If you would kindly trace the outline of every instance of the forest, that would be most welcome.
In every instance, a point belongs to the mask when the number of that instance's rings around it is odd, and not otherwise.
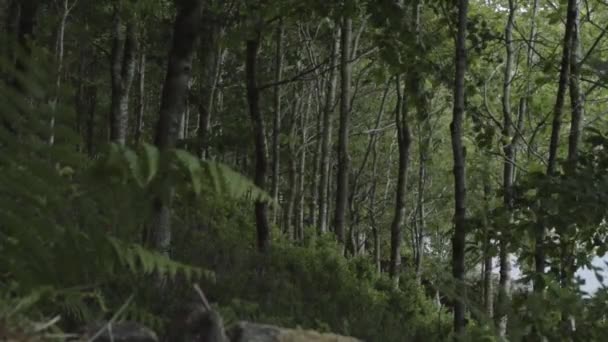
[[[604,341],[608,335],[608,289],[604,285],[608,231],[608,0],[0,0],[0,341],[76,340],[83,327],[98,322],[136,322],[156,331],[161,341],[229,341],[184,338],[183,316],[201,300],[228,325],[243,321],[350,336],[365,341]]]

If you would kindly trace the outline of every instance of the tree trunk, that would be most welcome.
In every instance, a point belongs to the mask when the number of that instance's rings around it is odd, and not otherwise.
[[[114,19],[114,33],[111,57],[111,74],[112,84],[111,101],[110,124],[110,141],[115,142],[125,146],[128,132],[128,120],[129,94],[134,75],[136,60],[136,48],[135,25],[131,19],[126,26],[126,36],[123,40],[122,33],[122,26],[118,8],[115,8]]]
[[[558,87],[555,105],[553,111],[553,119],[549,150],[549,156],[546,173],[547,177],[551,177],[555,175],[556,171],[559,139],[561,128],[562,117],[566,91],[568,86],[573,35],[578,14],[577,0],[568,0],[567,16],[562,55]],[[540,222],[538,222],[535,240],[535,266],[536,278],[534,284],[534,292],[541,293],[544,291],[545,285],[542,279],[544,272],[546,263],[545,248],[544,243],[546,226],[543,217],[546,213],[541,212]],[[544,208],[541,202],[541,208]]]
[[[571,48],[569,90],[571,105],[571,123],[569,135],[567,163],[566,171],[568,175],[572,175],[576,173],[578,158],[578,151],[582,133],[582,126],[584,114],[584,98],[580,88],[581,59],[579,9],[577,4],[577,13],[574,21]],[[572,286],[574,275],[576,271],[575,264],[575,255],[576,241],[572,241],[572,236],[567,235],[564,237],[560,237],[560,247],[562,248],[560,281],[562,287],[567,288]],[[565,333],[571,340],[573,331],[575,330],[575,319],[568,307],[564,307],[561,318]]]
[[[522,135],[524,119],[528,116],[528,103],[532,94],[531,70],[533,63],[537,32],[536,25],[536,18],[538,10],[538,4],[539,0],[533,0],[530,21],[530,34],[527,40],[529,40],[526,57],[526,69],[527,71],[525,83],[525,94],[520,98],[519,107],[518,120],[517,125],[518,131],[515,135],[513,144],[516,150],[515,149],[514,159],[517,155],[518,143]],[[514,179],[516,175],[516,170],[514,170]]]
[[[287,152],[288,158],[287,163],[288,174],[287,199],[283,211],[283,233],[291,240],[295,240],[294,219],[294,211],[297,193],[297,170],[296,139],[297,117],[300,103],[299,98],[296,93],[298,89],[294,89],[294,95],[295,99],[292,112],[288,124],[288,135]]]
[[[86,142],[87,152],[89,157],[93,157],[95,153],[95,118],[97,102],[97,86],[94,84],[90,84],[84,87],[84,95],[87,106],[86,113],[87,113],[86,130]]]
[[[411,135],[408,121],[407,108],[407,100],[405,92],[401,92],[402,84],[398,75],[396,78],[397,102],[395,113],[395,121],[397,132],[397,136],[399,156],[396,193],[395,210],[393,220],[391,226],[391,244],[389,274],[395,286],[398,286],[401,269],[401,247],[403,239],[403,227],[405,218],[406,208],[407,177],[409,162],[409,151],[411,143]]]
[[[329,79],[326,83],[326,96],[325,107],[323,111],[322,127],[321,160],[319,190],[319,215],[318,219],[319,229],[319,233],[323,234],[327,232],[329,222],[328,218],[329,206],[329,186],[331,159],[330,161],[331,150],[332,120],[333,109],[336,95],[337,81],[337,59],[340,41],[337,32],[334,32],[334,37],[331,49]]]
[[[283,47],[283,24],[282,19],[279,19],[276,35],[275,68],[275,81],[277,83],[274,87],[273,107],[274,107],[272,142],[272,197],[278,202],[280,177],[280,142],[279,138],[281,125],[280,121],[281,115],[281,87],[278,83],[281,79],[282,75]],[[278,206],[275,206],[273,210],[272,217],[272,222],[276,224]],[[290,188],[290,192],[296,189]]]
[[[372,182],[370,191],[369,218],[372,232],[373,242],[373,259],[375,267],[377,273],[381,273],[381,267],[380,263],[381,257],[379,231],[376,218],[376,199],[377,177],[377,164],[378,160],[377,151],[377,147],[375,143],[372,149]]]
[[[170,51],[167,71],[162,93],[159,118],[156,129],[155,145],[161,150],[175,147],[177,141],[179,125],[179,117],[183,112],[186,101],[187,91],[191,74],[193,57],[200,32],[200,26],[202,19],[202,0],[184,0],[175,2],[178,12],[175,20],[172,46]],[[158,197],[154,199],[153,208],[154,217],[151,232],[153,247],[164,255],[169,255],[171,243],[171,215],[172,189],[170,189],[168,198]]]
[[[16,40],[14,45],[11,50],[11,59],[14,60],[17,71],[25,73],[27,70],[27,59],[31,52],[30,43],[35,39],[34,34],[34,29],[37,23],[37,16],[38,10],[41,4],[40,0],[23,0],[13,2],[10,9],[11,15],[16,15],[16,18],[10,18],[11,22],[9,25],[10,34]],[[25,93],[24,85],[15,77],[11,77],[10,83],[20,92]],[[10,131],[15,130],[7,123]]]
[[[138,81],[138,94],[136,110],[136,117],[134,139],[136,144],[141,143],[143,133],[144,125],[144,115],[146,110],[145,101],[145,83],[146,61],[146,54],[144,48],[142,44],[138,66],[139,70]]]
[[[453,120],[450,126],[454,164],[453,170],[454,178],[454,203],[455,209],[454,220],[455,224],[452,251],[452,269],[456,284],[456,297],[454,303],[454,330],[457,335],[463,334],[465,324],[465,300],[466,293],[464,285],[465,266],[466,210],[465,155],[465,148],[462,141],[463,133],[463,119],[465,108],[465,76],[467,64],[467,52],[466,47],[468,0],[458,0],[458,27],[455,50],[455,68]]]
[[[511,109],[511,85],[513,80],[514,48],[512,38],[512,34],[514,22],[515,8],[514,0],[509,0],[509,12],[505,29],[506,62],[504,72],[502,101],[503,123],[502,135],[504,159],[503,166],[503,197],[505,208],[511,213],[513,206],[513,194],[515,148],[513,134],[513,125]],[[507,308],[510,301],[510,270],[509,235],[504,232],[500,237],[499,243],[500,277],[499,281],[497,317],[499,335],[504,338],[506,336],[507,322]],[[511,223],[511,217],[508,222]]]
[[[253,33],[253,37],[246,41],[246,78],[247,96],[249,107],[250,116],[252,121],[255,144],[255,157],[256,163],[254,180],[256,185],[263,190],[266,190],[267,162],[267,150],[265,128],[263,116],[260,110],[259,97],[259,90],[257,84],[257,58],[261,35],[260,29],[258,25]],[[268,203],[258,200],[255,204],[255,209],[257,236],[257,246],[259,251],[263,253],[267,252],[270,246],[270,231],[268,219]]]
[[[420,119],[418,132],[419,158],[418,182],[416,212],[414,218],[415,235],[414,233],[415,255],[414,265],[417,281],[420,285],[422,276],[422,264],[425,250],[424,245],[424,237],[426,228],[425,211],[425,190],[427,179],[427,160],[429,157],[429,151],[432,133],[430,125],[429,110],[429,104],[425,92],[425,86],[422,72],[416,68],[410,71],[410,82],[416,105],[417,117]],[[417,0],[412,3],[413,7],[413,25],[416,36],[416,45],[417,49],[424,50],[422,36],[420,19],[424,0]]]
[[[580,88],[581,64],[580,66],[581,57],[580,36],[578,14],[573,27],[572,45],[570,67],[570,80],[569,85],[571,105],[571,122],[569,136],[568,155],[569,167],[574,171],[578,158],[578,152],[581,139],[584,114],[584,98]]]
[[[416,249],[417,252],[415,256],[415,270],[418,284],[421,284],[422,272],[422,262],[424,258],[425,247],[424,244],[424,237],[426,228],[425,209],[425,196],[427,177],[427,161],[429,157],[428,151],[430,146],[430,139],[431,129],[429,123],[429,119],[428,117],[424,119],[422,126],[424,128],[419,130],[419,135],[427,135],[423,137],[421,136],[418,138],[419,146],[419,165],[418,176],[416,214],[416,218],[415,219],[417,228],[416,231],[417,234],[415,243],[417,244]]]
[[[491,189],[489,172],[490,168],[490,164],[487,162],[483,176],[483,199],[484,203],[483,208],[483,226],[484,230],[483,249],[483,304],[485,313],[488,319],[492,319],[494,312],[494,294],[492,278],[492,274],[493,266],[491,250],[491,229],[488,217],[490,210],[489,203],[491,199]]]
[[[211,117],[215,109],[214,106],[216,91],[222,60],[222,54],[220,42],[223,29],[219,21],[218,15],[209,8],[217,3],[214,1],[209,1],[204,12],[203,25],[201,35],[201,49],[200,53],[201,69],[198,110],[199,112],[197,133],[198,139],[198,154],[201,159],[207,159],[209,156],[209,141]]]
[[[64,46],[65,30],[68,16],[73,6],[69,6],[68,0],[63,0],[61,8],[60,19],[57,36],[57,44],[55,54],[57,66],[55,83],[56,89],[56,93],[54,98],[52,101],[54,104],[54,110],[57,110],[57,103],[59,99],[59,95],[61,90],[61,84],[63,71],[64,57]],[[50,127],[49,144],[52,145],[55,139],[54,131],[55,123],[55,116],[53,112],[50,122]]]
[[[338,161],[336,198],[335,219],[334,217],[335,233],[338,241],[343,244],[345,243],[346,213],[347,207],[350,165],[349,146],[350,107],[351,93],[351,83],[352,67],[350,62],[350,58],[352,29],[352,19],[344,17],[342,25],[341,43],[341,87],[340,120],[338,150]]]
[[[298,177],[298,198],[296,204],[297,211],[296,220],[296,240],[300,241],[304,241],[304,227],[305,205],[306,167],[306,144],[308,132],[307,127],[311,109],[312,93],[312,89],[310,89],[306,100],[305,108],[301,114],[300,119],[300,139]]]

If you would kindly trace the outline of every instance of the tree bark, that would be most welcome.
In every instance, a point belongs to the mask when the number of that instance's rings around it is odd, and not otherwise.
[[[95,129],[95,121],[97,101],[97,86],[94,84],[90,84],[84,87],[84,94],[85,100],[87,107],[86,111],[87,115],[86,128],[86,144],[87,152],[90,157],[93,157],[95,152],[95,135],[94,137]]]
[[[561,128],[563,109],[569,79],[571,55],[572,51],[572,39],[578,14],[577,0],[569,0],[568,2],[566,26],[564,38],[558,88],[555,105],[553,111],[553,119],[549,150],[549,156],[546,173],[547,177],[555,176],[556,172],[558,147]],[[544,240],[546,227],[543,217],[545,213],[541,212],[535,235],[535,266],[536,278],[534,284],[534,292],[541,293],[544,291],[545,285],[542,279],[545,269],[546,261]],[[543,207],[541,202],[541,208]]]
[[[295,240],[296,236],[294,226],[294,213],[296,198],[298,192],[296,187],[297,185],[297,165],[296,138],[297,118],[300,99],[296,94],[297,90],[294,89],[294,96],[295,98],[292,112],[288,124],[288,133],[287,154],[288,158],[287,162],[288,178],[287,194],[283,212],[283,233],[291,240]]]
[[[403,228],[406,211],[406,202],[407,180],[409,161],[409,153],[411,142],[411,134],[408,121],[407,108],[407,100],[405,92],[401,92],[402,83],[398,75],[396,78],[397,102],[395,113],[395,121],[397,132],[398,149],[399,153],[396,193],[395,210],[393,220],[391,226],[391,244],[389,274],[395,286],[398,286],[401,269],[401,249],[403,238]]]
[[[492,260],[492,256],[490,252],[491,246],[491,238],[490,231],[491,231],[488,218],[490,211],[489,203],[491,194],[491,188],[489,176],[490,165],[487,162],[483,177],[483,199],[484,203],[482,216],[483,220],[484,235],[483,246],[483,302],[485,314],[486,314],[488,319],[492,319],[494,315],[494,293],[492,277],[493,264]]]
[[[55,83],[56,89],[56,93],[53,100],[55,111],[59,100],[59,96],[61,89],[61,85],[64,63],[64,50],[65,30],[68,17],[74,5],[70,6],[68,0],[63,0],[62,3],[60,15],[60,20],[57,35],[57,43],[55,55],[57,66]],[[54,131],[55,123],[55,116],[53,112],[50,122],[50,127],[49,144],[52,145],[55,139]]]
[[[135,143],[137,144],[141,143],[144,127],[144,115],[146,110],[145,101],[145,83],[146,61],[146,52],[142,43],[139,60],[138,67],[139,71],[138,76],[138,93],[136,111],[135,129],[134,136]]]
[[[580,88],[581,67],[580,63],[581,59],[580,34],[580,25],[577,14],[577,18],[574,22],[572,41],[572,48],[571,52],[572,56],[570,62],[570,79],[569,86],[571,106],[571,122],[569,135],[568,154],[569,168],[575,169],[578,159],[578,155],[579,145],[582,138],[582,127],[584,115],[584,98]]]
[[[379,274],[381,271],[381,267],[380,263],[381,259],[380,242],[379,231],[376,218],[376,209],[377,169],[378,159],[377,146],[375,143],[372,149],[372,182],[370,192],[369,216],[372,233],[373,243],[373,259],[376,271]]]
[[[352,28],[352,19],[344,17],[342,25],[341,43],[341,89],[340,112],[340,121],[338,147],[338,160],[336,200],[335,217],[334,216],[335,233],[338,241],[343,244],[345,243],[346,216],[348,193],[350,165],[349,144],[350,109],[352,68],[350,59]]]
[[[320,178],[319,187],[319,215],[318,219],[319,233],[323,234],[328,231],[329,193],[329,184],[331,160],[330,161],[331,150],[332,118],[333,110],[336,95],[337,81],[337,59],[340,42],[337,32],[334,32],[334,37],[331,49],[329,79],[326,83],[326,94],[325,107],[323,111],[322,127],[321,158]]]
[[[513,79],[514,51],[512,35],[514,23],[515,7],[514,0],[509,0],[509,9],[505,31],[506,60],[504,72],[502,102],[503,122],[502,138],[504,158],[503,167],[503,199],[505,207],[508,211],[510,217],[513,206],[513,194],[515,147],[514,144],[512,115],[511,110],[511,86]],[[509,236],[503,232],[500,237],[499,246],[500,280],[499,280],[497,318],[499,335],[504,338],[506,336],[507,320],[507,308],[510,301],[510,269]],[[511,223],[511,217],[508,222]]]
[[[179,125],[179,117],[184,110],[189,82],[191,76],[193,56],[200,33],[200,26],[202,19],[202,0],[176,0],[177,13],[173,31],[173,42],[169,55],[169,59],[166,76],[163,87],[161,101],[159,118],[156,129],[155,144],[160,150],[175,147],[177,141]],[[169,255],[171,243],[171,215],[172,189],[168,190],[169,195],[165,198],[159,196],[154,199],[153,208],[154,217],[151,232],[153,247],[164,255]]]
[[[199,113],[197,134],[199,142],[198,149],[198,154],[201,159],[207,159],[209,156],[209,141],[211,117],[214,111],[214,106],[216,91],[222,60],[222,54],[220,40],[222,34],[223,28],[220,22],[219,16],[211,7],[216,4],[216,1],[209,1],[204,11],[203,25],[201,35],[201,46],[203,47],[200,52],[201,71],[198,109]]]
[[[273,106],[274,108],[272,142],[272,183],[271,185],[273,198],[278,202],[280,177],[280,142],[279,140],[281,124],[281,87],[278,83],[281,79],[282,75],[283,49],[283,24],[282,19],[279,19],[276,35],[275,68],[275,81],[277,83],[274,87]],[[275,206],[272,215],[272,220],[275,224],[276,221],[278,206]],[[295,189],[291,188],[291,192]]]
[[[579,9],[577,4],[577,13],[574,22],[571,49],[569,91],[571,106],[571,123],[569,135],[566,172],[568,176],[575,174],[578,162],[578,153],[582,132],[582,126],[584,114],[584,96],[581,92],[580,85],[581,59]],[[576,241],[572,241],[572,236],[560,236],[560,247],[562,248],[560,282],[562,287],[565,288],[572,286],[574,275],[576,271],[575,260],[575,255]],[[570,308],[564,307],[561,318],[566,336],[572,339],[572,334],[575,328],[575,318],[571,313]]]
[[[300,116],[300,141],[298,171],[298,195],[296,205],[297,210],[295,227],[296,231],[296,240],[300,241],[304,241],[304,227],[305,205],[306,168],[306,159],[307,151],[305,147],[308,136],[308,131],[307,127],[311,109],[312,93],[312,89],[309,89],[305,107]]]
[[[126,36],[123,40],[122,33],[122,26],[118,8],[115,8],[114,19],[114,32],[111,61],[111,73],[112,85],[111,100],[110,123],[110,141],[115,142],[121,145],[125,145],[128,133],[129,101],[130,90],[134,76],[136,61],[136,45],[137,39],[135,35],[135,26],[132,19],[126,25]]]
[[[426,135],[418,137],[419,153],[419,167],[418,171],[417,198],[415,222],[417,226],[415,240],[416,245],[415,266],[414,264],[417,281],[420,285],[422,278],[422,264],[425,252],[424,239],[426,229],[425,206],[426,202],[425,195],[427,180],[427,164],[429,157],[429,151],[431,140],[431,129],[429,123],[429,118],[425,117],[423,122],[421,123],[422,129],[418,130],[420,135]],[[425,109],[425,115],[428,115]]]
[[[254,28],[253,37],[247,40],[246,45],[246,78],[247,96],[249,107],[250,116],[252,121],[255,144],[255,158],[256,162],[254,183],[263,190],[266,190],[267,164],[267,150],[265,128],[263,116],[260,110],[259,97],[259,90],[257,84],[257,58],[261,35],[259,24]],[[263,201],[257,201],[255,204],[256,228],[257,232],[257,246],[259,251],[263,253],[267,252],[270,246],[270,231],[268,219],[268,204]]]
[[[533,1],[532,5],[530,23],[530,34],[528,38],[529,41],[526,56],[526,67],[527,71],[525,83],[525,94],[520,98],[519,107],[518,120],[517,125],[518,131],[514,138],[513,144],[516,149],[514,157],[516,159],[518,148],[519,148],[518,144],[523,134],[524,120],[529,114],[528,103],[532,94],[531,69],[534,61],[535,45],[537,33],[536,18],[538,10],[538,4],[539,0],[531,0]],[[514,177],[516,176],[516,172],[514,172]]]
[[[415,253],[414,258],[414,264],[417,283],[420,284],[422,277],[422,264],[425,250],[424,245],[424,237],[426,228],[425,211],[425,190],[427,179],[427,161],[429,157],[429,151],[432,133],[430,125],[429,106],[425,89],[423,74],[419,69],[413,68],[409,74],[410,78],[411,90],[415,99],[417,116],[420,121],[418,125],[419,165],[418,175],[416,212],[414,218],[414,249]],[[412,3],[413,9],[413,25],[416,36],[416,48],[420,50],[424,49],[422,38],[421,16],[424,0],[417,0]]]
[[[463,119],[465,108],[465,76],[467,64],[467,51],[466,47],[468,0],[458,0],[458,28],[455,46],[455,71],[453,119],[450,126],[454,164],[453,170],[454,178],[454,200],[455,210],[454,219],[455,225],[452,243],[452,266],[453,276],[456,281],[456,297],[454,303],[454,330],[457,336],[463,333],[465,325],[465,300],[466,293],[464,285],[465,265],[466,214],[465,149],[462,139],[463,135]]]
[[[23,0],[13,2],[10,9],[12,15],[16,15],[16,18],[10,18],[11,22],[8,29],[15,32],[10,32],[11,37],[17,40],[11,50],[12,60],[14,60],[17,71],[25,73],[27,70],[27,60],[31,53],[31,43],[35,40],[34,29],[37,24],[37,18],[38,10],[41,4],[40,0]],[[11,77],[10,83],[20,92],[25,93],[26,91],[25,86],[15,77]],[[6,123],[10,131],[14,131],[10,124]]]

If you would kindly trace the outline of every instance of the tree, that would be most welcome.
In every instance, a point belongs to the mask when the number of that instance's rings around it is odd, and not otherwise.
[[[162,93],[159,119],[156,127],[155,144],[160,150],[169,149],[176,146],[179,127],[179,117],[184,110],[189,80],[191,76],[193,58],[200,33],[200,26],[202,18],[203,0],[181,0],[175,2],[178,10],[175,20],[172,46],[169,54],[167,71]],[[151,233],[153,247],[165,255],[169,255],[171,244],[171,207],[173,189],[167,189],[168,196],[155,198],[153,206],[154,217]]]
[[[409,126],[407,98],[405,96],[405,91],[401,91],[402,83],[399,75],[396,78],[397,102],[395,113],[395,124],[397,131],[397,136],[399,156],[396,191],[395,210],[394,217],[391,226],[391,250],[390,254],[391,258],[389,273],[395,285],[398,285],[401,262],[401,247],[403,240],[403,225],[405,220],[407,181],[407,176],[409,164],[409,153],[411,142],[411,134]]]
[[[261,36],[261,18],[257,18],[249,38],[246,43],[246,76],[247,98],[249,106],[249,112],[251,119],[253,128],[255,147],[255,184],[260,188],[266,190],[267,163],[267,151],[265,127],[264,121],[259,103],[260,95],[257,83],[257,64],[258,52]],[[264,201],[257,200],[255,204],[255,210],[257,237],[257,246],[259,251],[264,253],[268,251],[270,243],[270,231],[268,219],[268,204]]]
[[[513,122],[511,110],[511,88],[513,81],[513,70],[515,59],[514,52],[513,35],[514,17],[516,9],[514,1],[509,0],[509,12],[505,29],[506,60],[505,62],[502,101],[503,123],[502,133],[503,147],[503,151],[505,158],[503,165],[503,198],[505,207],[510,214],[513,208],[513,186],[515,175],[515,139],[513,136]],[[499,323],[499,332],[501,336],[506,336],[507,320],[507,315],[506,311],[510,295],[510,259],[508,235],[503,234],[500,239],[499,246],[500,274],[498,300],[498,310],[497,319]]]
[[[274,87],[273,105],[274,109],[273,118],[272,145],[272,182],[271,186],[273,198],[278,202],[279,190],[279,185],[280,177],[279,173],[280,167],[280,143],[279,139],[281,126],[281,85],[278,83],[281,81],[283,64],[283,23],[281,18],[279,18],[276,34],[275,73],[275,82],[278,82]],[[277,211],[278,207],[273,210],[273,222],[276,222]],[[292,168],[290,165],[290,171]]]
[[[338,167],[336,183],[337,187],[336,192],[336,203],[334,219],[335,231],[336,236],[339,242],[345,243],[346,215],[350,167],[349,144],[350,107],[351,95],[350,89],[351,85],[351,71],[350,57],[352,34],[352,20],[346,16],[342,18],[341,39],[341,62],[340,66],[341,78],[340,113],[340,121],[338,138]]]
[[[217,10],[213,7],[219,4],[215,1],[208,1],[205,5],[206,7],[203,12],[203,25],[201,35],[201,49],[200,53],[201,71],[199,86],[198,121],[198,129],[197,133],[199,141],[198,148],[198,153],[201,159],[207,159],[209,152],[209,141],[211,117],[213,112],[216,94],[216,90],[222,61],[222,54],[221,39],[223,32],[221,13],[217,13]]]
[[[114,6],[113,40],[111,62],[112,94],[111,110],[110,115],[110,140],[118,143],[124,146],[127,140],[129,111],[129,98],[131,86],[134,78],[136,62],[136,41],[135,24],[132,19],[127,20],[125,37],[123,39],[121,14],[118,5]]]
[[[452,148],[454,164],[453,170],[454,180],[454,201],[455,205],[454,222],[454,234],[452,240],[452,270],[457,290],[454,305],[454,331],[458,334],[463,333],[465,325],[465,306],[464,302],[465,292],[463,283],[465,270],[466,209],[465,157],[465,148],[462,141],[463,131],[463,118],[465,110],[465,78],[467,58],[466,38],[467,28],[468,0],[458,0],[458,9],[457,31],[455,43],[455,69],[453,118],[450,126],[452,142]]]
[[[329,79],[326,83],[325,100],[322,118],[321,158],[321,162],[319,188],[319,232],[322,234],[327,233],[329,205],[329,189],[330,167],[331,163],[330,159],[331,147],[332,125],[332,113],[333,115],[337,83],[337,59],[340,42],[338,32],[334,30],[330,51],[330,62]]]
[[[569,0],[567,7],[567,17],[565,31],[562,48],[562,56],[560,68],[558,87],[553,113],[552,126],[549,149],[549,155],[546,173],[547,177],[552,177],[556,175],[557,157],[559,140],[565,96],[569,80],[571,53],[574,33],[578,12],[576,0]],[[535,269],[537,276],[534,286],[535,292],[540,293],[544,291],[545,285],[541,277],[545,272],[546,261],[545,248],[545,243],[546,227],[542,220],[542,215],[541,220],[538,225],[535,238]]]

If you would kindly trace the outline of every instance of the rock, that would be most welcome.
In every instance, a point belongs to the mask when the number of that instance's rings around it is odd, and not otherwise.
[[[231,342],[363,342],[355,338],[331,334],[324,334],[309,330],[291,329],[287,329],[275,326],[245,322],[239,322],[230,328],[227,333]]]
[[[158,342],[158,338],[155,332],[144,326],[134,322],[120,322],[112,323],[109,327],[107,322],[99,322],[89,326],[86,330],[85,336],[85,340],[88,340],[93,337],[99,332],[102,331],[102,333],[92,341],[97,342],[108,342],[112,341],[117,342]]]

